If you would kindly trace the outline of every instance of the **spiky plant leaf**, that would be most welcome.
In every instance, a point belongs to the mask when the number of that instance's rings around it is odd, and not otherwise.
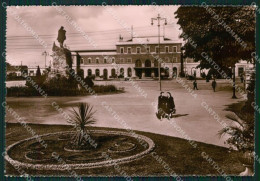
[[[89,133],[87,126],[93,125],[96,121],[96,120],[94,117],[94,115],[96,111],[93,111],[93,107],[86,103],[81,103],[77,106],[77,110],[76,111],[73,107],[72,109],[71,119],[67,122],[73,125],[74,133],[73,137],[72,135],[72,140],[75,145],[79,147],[83,145],[84,145],[88,144],[86,139],[86,135],[90,134]]]

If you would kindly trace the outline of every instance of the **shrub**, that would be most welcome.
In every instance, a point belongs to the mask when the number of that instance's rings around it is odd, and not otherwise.
[[[250,78],[250,82],[247,88],[247,100],[244,107],[243,108],[243,109],[246,113],[247,111],[251,113],[254,113],[254,106],[253,108],[252,104],[255,100],[255,73],[252,73]]]
[[[114,85],[95,85],[93,88],[93,90],[97,93],[114,92],[118,90],[117,89]]]

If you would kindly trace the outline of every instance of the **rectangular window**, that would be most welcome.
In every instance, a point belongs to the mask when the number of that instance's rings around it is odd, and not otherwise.
[[[165,48],[165,53],[169,53],[169,47],[167,45]]]
[[[124,52],[124,48],[122,47],[120,47],[120,53],[123,54]]]
[[[99,58],[96,58],[96,63],[99,64]]]
[[[120,58],[120,63],[124,63],[124,58]]]
[[[177,46],[173,46],[173,53],[176,53],[177,51]]]
[[[131,54],[131,47],[128,47],[127,50],[128,54]]]
[[[106,64],[107,63],[107,59],[105,57],[104,59],[104,63]]]
[[[88,62],[90,65],[91,61],[91,58],[88,58]]]
[[[146,50],[147,53],[150,53],[150,47],[147,47]]]
[[[34,76],[34,71],[30,71],[29,75],[32,76]]]
[[[158,46],[155,48],[157,54],[158,52],[159,54],[159,47]]]
[[[80,60],[80,64],[83,64],[84,60],[82,57]]]
[[[177,63],[177,57],[173,57],[173,63]]]
[[[88,62],[85,58],[84,61],[85,66]]]
[[[137,47],[137,52],[136,50],[137,54],[139,54],[141,53],[141,48],[139,47]]]
[[[127,63],[132,63],[132,59],[130,58],[128,58],[127,61]]]

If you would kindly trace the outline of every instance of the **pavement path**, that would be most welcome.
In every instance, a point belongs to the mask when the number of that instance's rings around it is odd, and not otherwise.
[[[124,125],[117,121],[114,116],[105,109],[102,105],[104,101],[115,111],[120,118],[126,122],[127,126],[134,130],[138,130],[176,137],[184,138],[183,134],[180,134],[180,130],[187,135],[193,140],[220,146],[224,146],[224,138],[220,139],[217,134],[219,130],[223,128],[221,124],[211,116],[201,104],[203,101],[216,112],[220,116],[221,120],[225,120],[227,124],[231,122],[225,119],[225,115],[229,112],[223,110],[228,105],[239,101],[243,99],[231,99],[232,91],[221,91],[213,92],[210,88],[210,83],[198,82],[198,86],[200,90],[194,91],[197,95],[195,98],[175,80],[162,82],[163,91],[167,91],[171,92],[175,102],[178,117],[173,119],[181,129],[177,129],[172,125],[166,119],[158,120],[155,114],[156,110],[152,104],[153,101],[157,106],[157,101],[159,94],[158,81],[135,81],[135,88],[130,81],[123,81],[99,82],[96,84],[113,84],[119,87],[125,87],[125,93],[108,95],[100,95],[95,98],[94,96],[74,97],[51,97],[46,99],[42,98],[14,98],[8,97],[7,101],[10,106],[14,108],[18,114],[26,118],[26,122],[45,124],[67,124],[62,115],[57,112],[50,104],[55,101],[67,112],[79,102],[87,102],[94,106],[97,111],[95,115],[97,122],[94,126],[118,128],[124,128]],[[11,122],[15,122],[11,115],[7,113],[6,121]],[[140,87],[147,96],[145,97],[141,95],[136,86]],[[188,81],[188,86],[192,89],[192,83]]]

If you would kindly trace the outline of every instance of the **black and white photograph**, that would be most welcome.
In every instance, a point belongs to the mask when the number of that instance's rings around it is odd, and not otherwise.
[[[196,6],[166,5],[151,4],[142,6],[132,5],[110,5],[105,2],[96,6],[63,6],[52,0],[51,6],[10,6],[5,2],[1,4],[6,10],[6,52],[1,52],[6,65],[6,99],[1,103],[5,110],[5,141],[4,164],[5,176],[19,176],[28,178],[37,176],[70,177],[84,181],[83,177],[123,177],[128,181],[132,180],[136,177],[174,177],[177,181],[182,181],[184,176],[221,176],[230,181],[232,176],[253,176],[255,172],[254,163],[259,164],[260,160],[255,151],[255,113],[259,113],[260,109],[256,102],[256,65],[259,61],[256,51],[256,16],[259,8],[254,4],[243,6],[212,6],[204,2]]]

